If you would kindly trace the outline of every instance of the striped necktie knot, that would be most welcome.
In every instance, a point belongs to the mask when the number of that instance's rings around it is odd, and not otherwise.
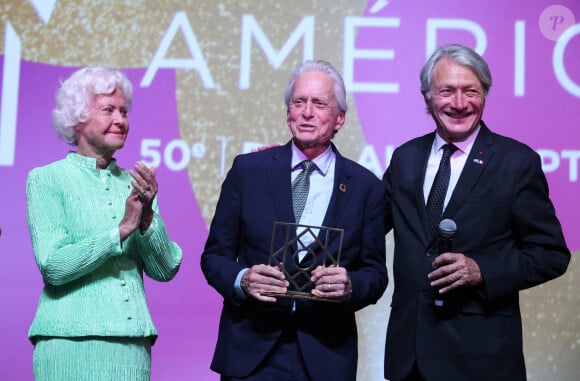
[[[292,189],[293,205],[295,218],[295,222],[299,223],[303,211],[305,206],[309,191],[310,185],[310,176],[312,172],[316,169],[316,164],[312,161],[306,160],[301,163],[303,170],[297,176],[292,184]]]

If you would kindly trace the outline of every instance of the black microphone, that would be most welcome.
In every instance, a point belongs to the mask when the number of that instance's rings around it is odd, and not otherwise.
[[[452,251],[453,241],[454,234],[456,233],[457,227],[456,223],[450,219],[443,219],[439,225],[439,254]],[[440,296],[437,291],[437,294],[434,301],[434,305],[438,307],[444,307],[444,301],[441,294]]]

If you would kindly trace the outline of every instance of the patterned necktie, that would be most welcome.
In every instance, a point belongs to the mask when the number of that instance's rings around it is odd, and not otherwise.
[[[451,171],[450,166],[450,157],[458,148],[452,144],[448,143],[443,146],[443,155],[440,163],[439,168],[430,191],[426,207],[429,226],[430,237],[434,236],[437,232],[443,211],[443,206],[449,183]]]
[[[292,184],[292,190],[293,204],[295,219],[296,223],[299,223],[303,211],[305,206],[309,191],[310,183],[310,176],[312,172],[316,167],[315,163],[309,160],[306,160],[301,163],[303,170],[297,176]]]

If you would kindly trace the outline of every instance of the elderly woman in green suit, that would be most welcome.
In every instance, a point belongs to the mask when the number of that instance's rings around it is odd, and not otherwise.
[[[151,346],[158,336],[146,303],[143,282],[143,272],[157,281],[170,281],[177,273],[182,257],[181,248],[170,239],[158,211],[157,198],[158,185],[154,170],[138,162],[131,171],[119,167],[113,157],[114,153],[123,147],[129,131],[128,115],[132,104],[132,84],[120,71],[99,67],[88,67],[75,72],[58,88],[52,123],[59,136],[77,149],[68,153],[64,159],[33,169],[29,174],[27,184],[27,218],[36,261],[45,283],[28,337],[35,346],[33,360],[35,379],[40,380],[150,380]]]

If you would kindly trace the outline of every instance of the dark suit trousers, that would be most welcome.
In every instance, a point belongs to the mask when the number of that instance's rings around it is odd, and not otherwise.
[[[398,381],[426,381],[426,380],[421,374],[418,368],[416,363],[415,363],[410,373],[404,378]]]
[[[239,378],[222,376],[220,381],[270,381],[274,380],[279,381],[310,381],[308,374],[296,336],[296,331],[294,327],[290,327],[283,331],[278,341],[271,351],[257,369],[248,376],[243,378]]]

